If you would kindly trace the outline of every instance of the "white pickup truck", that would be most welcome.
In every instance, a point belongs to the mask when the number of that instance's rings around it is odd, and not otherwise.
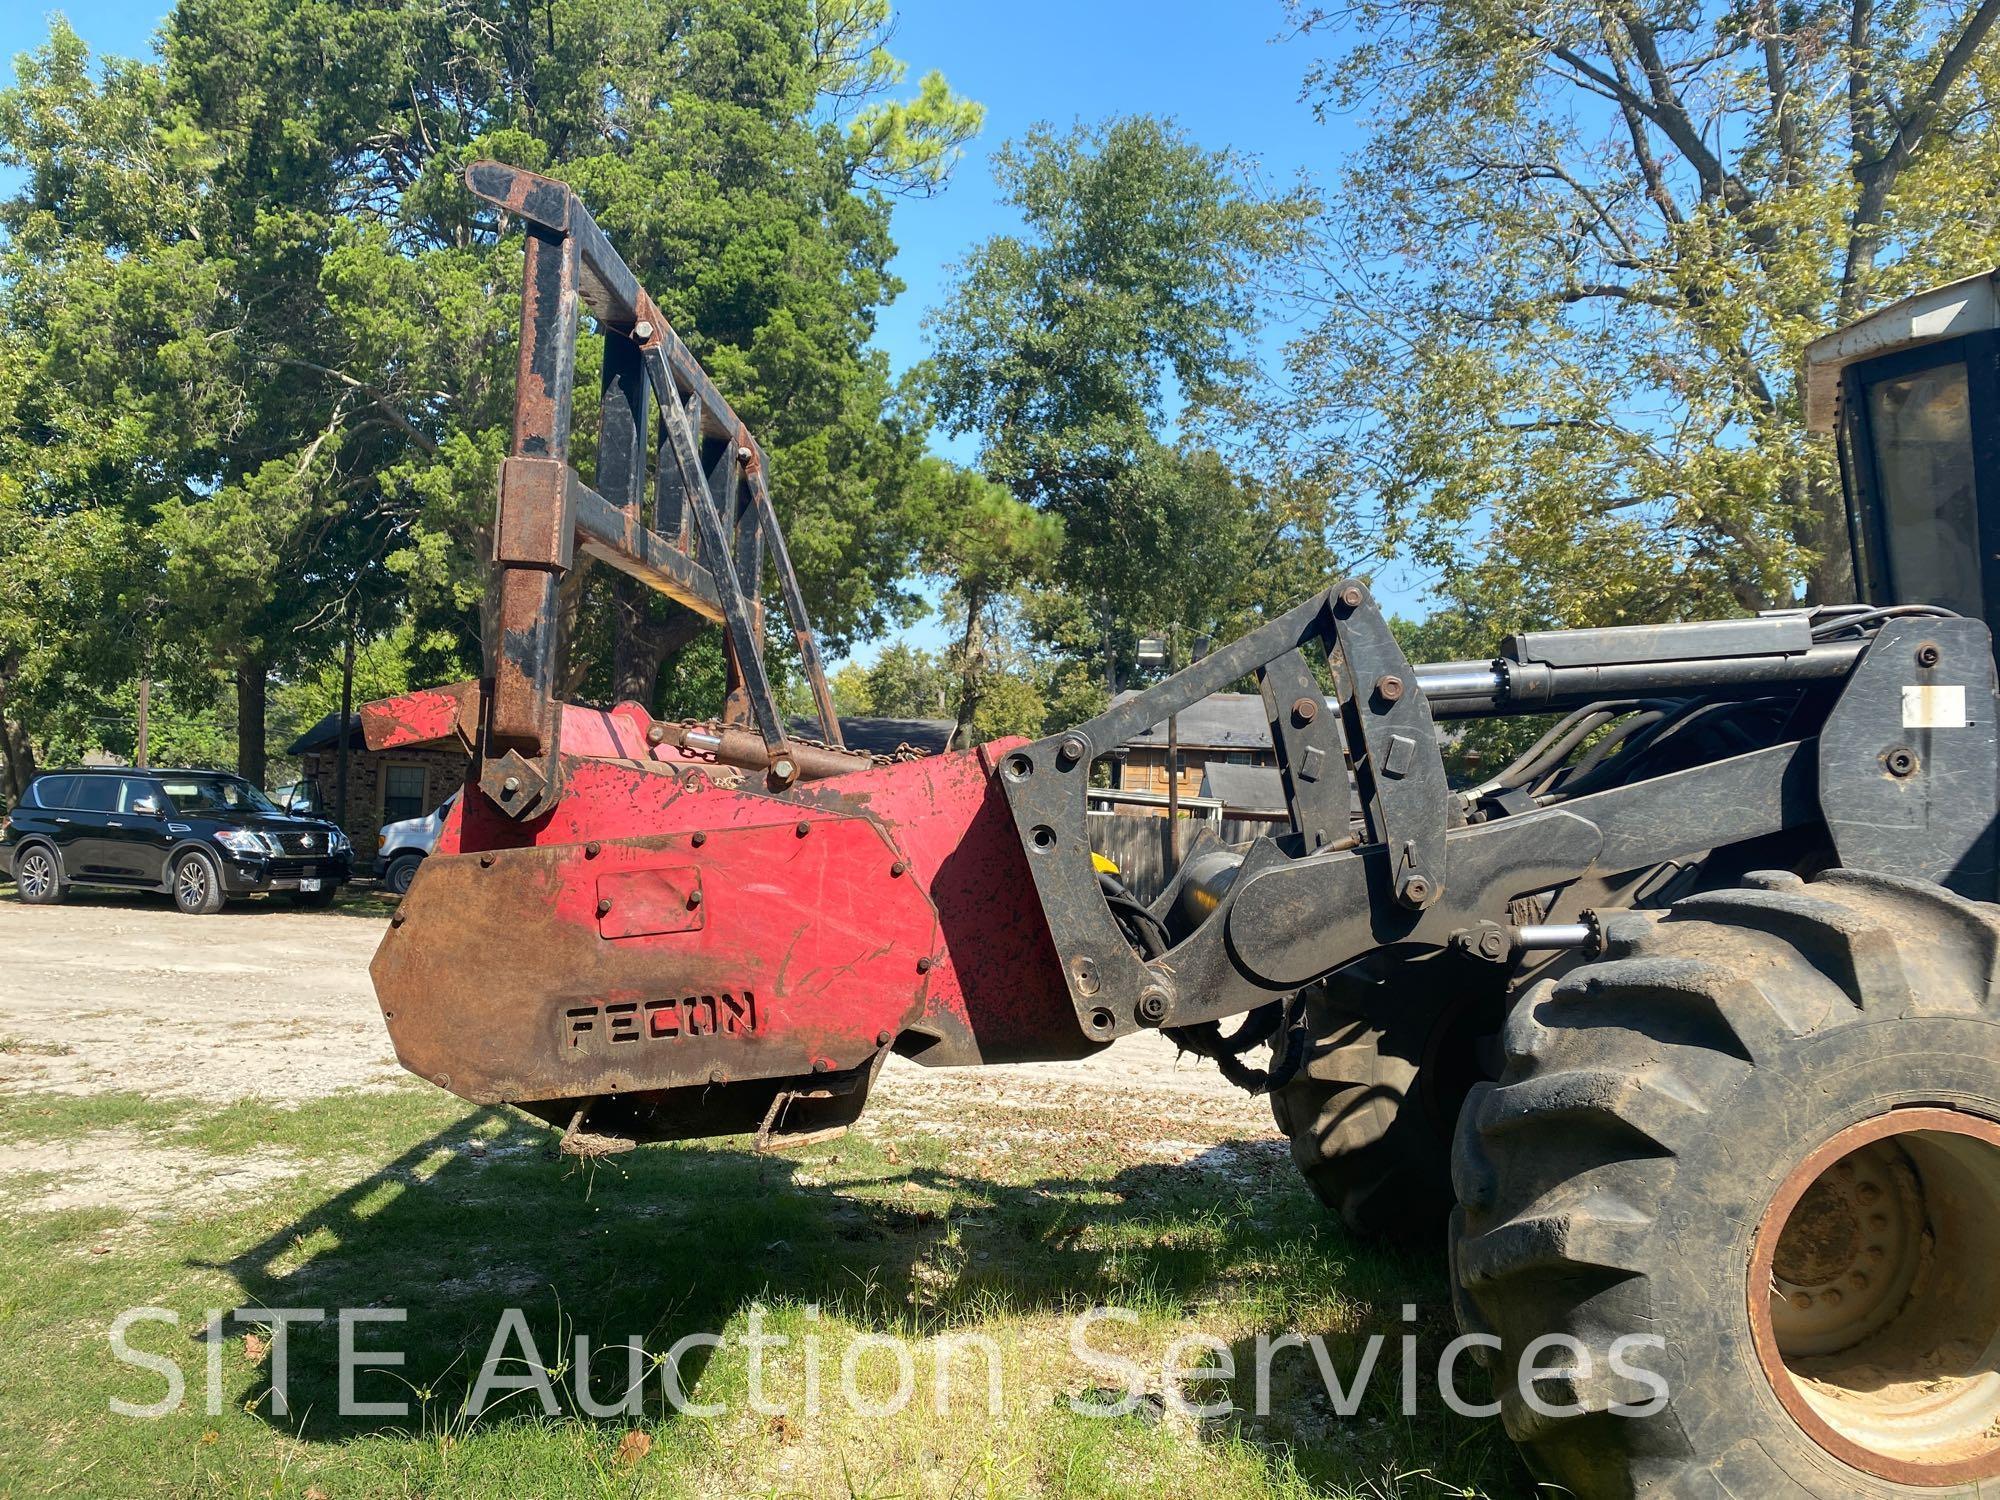
[[[435,847],[445,822],[460,794],[456,792],[428,815],[385,824],[380,830],[376,869],[378,880],[384,888],[399,896],[407,892],[421,862]]]

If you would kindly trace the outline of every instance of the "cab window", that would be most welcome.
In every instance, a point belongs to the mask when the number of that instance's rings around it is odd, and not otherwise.
[[[1874,449],[1876,492],[1881,501],[1889,588],[1894,599],[1937,604],[1971,616],[1984,615],[1967,368],[1961,361],[1876,380],[1867,386],[1867,416]]]

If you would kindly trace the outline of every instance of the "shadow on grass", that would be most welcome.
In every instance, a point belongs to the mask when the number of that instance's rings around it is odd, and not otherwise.
[[[1086,1145],[1073,1175],[1023,1182],[915,1164],[855,1135],[799,1157],[757,1154],[728,1142],[649,1148],[587,1166],[554,1158],[552,1133],[507,1111],[481,1110],[420,1142],[234,1258],[227,1267],[258,1306],[326,1308],[330,1320],[291,1334],[290,1416],[272,1417],[262,1376],[238,1397],[306,1442],[337,1442],[366,1433],[449,1431],[505,1311],[520,1308],[549,1365],[568,1359],[567,1340],[582,1332],[597,1351],[634,1339],[656,1356],[690,1333],[722,1333],[752,1305],[816,1305],[855,1330],[925,1337],[1012,1315],[1069,1317],[1093,1305],[1129,1306],[1200,1325],[1202,1309],[1229,1304],[1232,1333],[1249,1317],[1261,1333],[1321,1334],[1343,1381],[1357,1366],[1370,1333],[1383,1335],[1382,1367],[1349,1431],[1339,1434],[1310,1357],[1295,1350],[1277,1382],[1276,1424],[1230,1425],[1231,1436],[1271,1444],[1311,1482],[1351,1483],[1358,1467],[1430,1466],[1520,1478],[1496,1425],[1451,1417],[1430,1393],[1418,1419],[1400,1415],[1393,1362],[1401,1335],[1417,1332],[1430,1363],[1451,1332],[1440,1259],[1357,1246],[1322,1215],[1272,1140],[1224,1144],[1191,1164],[1106,1165],[1100,1176]],[[406,1352],[400,1372],[364,1374],[360,1399],[411,1401],[407,1419],[338,1416],[338,1343],[331,1312],[340,1307],[407,1308],[407,1324],[362,1330],[361,1345]],[[710,1349],[697,1345],[679,1363],[683,1389],[703,1402]],[[1235,1340],[1237,1405],[1251,1409],[1254,1335]],[[622,1359],[600,1366],[595,1399],[609,1404],[624,1373]],[[538,1409],[522,1395],[483,1421],[531,1420]],[[645,1416],[668,1420],[657,1372],[647,1376]],[[1052,1333],[1051,1364],[1067,1356],[1067,1326]],[[565,1416],[582,1421],[572,1389],[562,1391]],[[1379,1430],[1356,1450],[1355,1429]],[[834,1163],[837,1186],[818,1179]]]

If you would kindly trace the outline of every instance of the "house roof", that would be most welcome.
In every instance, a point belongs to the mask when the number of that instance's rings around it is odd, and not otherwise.
[[[839,721],[846,748],[870,754],[889,755],[905,746],[928,753],[940,753],[948,747],[957,723],[949,719],[906,719],[854,716],[842,716]],[[791,720],[787,726],[791,733],[809,739],[820,738],[820,726],[817,719]]]
[[[329,713],[291,743],[287,750],[289,756],[336,748],[339,740],[339,715],[337,710]],[[351,750],[366,750],[358,704],[350,717],[348,744]]]
[[[1211,761],[1204,764],[1200,795],[1219,799],[1226,812],[1288,812],[1281,772],[1275,767],[1242,765]]]
[[[1181,749],[1268,750],[1273,748],[1270,727],[1260,695],[1218,692],[1179,712],[1177,726],[1178,743]],[[1168,729],[1164,721],[1125,741],[1126,746],[1166,747]],[[1112,700],[1115,707],[1139,695],[1127,690]]]

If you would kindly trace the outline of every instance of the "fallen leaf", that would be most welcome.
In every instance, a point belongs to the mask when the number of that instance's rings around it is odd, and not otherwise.
[[[304,1500],[330,1500],[327,1492],[318,1485],[310,1485],[305,1492]]]
[[[265,1339],[254,1331],[244,1334],[244,1354],[247,1361],[254,1364],[263,1361],[267,1346]]]
[[[109,1253],[109,1246],[100,1244],[92,1246],[89,1253],[93,1255],[104,1255]]]
[[[790,1420],[782,1413],[771,1418],[768,1430],[780,1443],[790,1443],[796,1435],[796,1430]]]
[[[214,1444],[219,1440],[219,1432],[214,1429],[207,1429],[201,1435],[200,1442],[205,1445]]]
[[[617,1447],[616,1460],[622,1467],[632,1467],[645,1458],[652,1448],[652,1440],[646,1432],[635,1429],[627,1432],[621,1439]]]

